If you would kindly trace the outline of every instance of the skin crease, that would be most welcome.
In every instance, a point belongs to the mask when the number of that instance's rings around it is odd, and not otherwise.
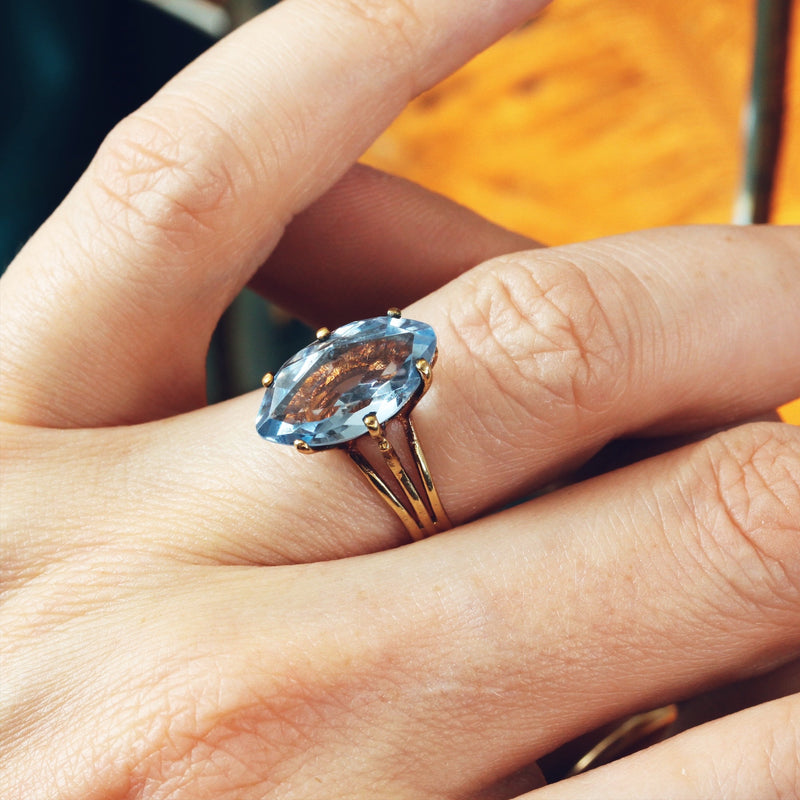
[[[403,181],[352,164],[406,101],[541,8],[536,2],[286,0],[212,49],[109,135],[86,174],[0,280],[0,430],[2,434],[0,796],[36,800],[287,800],[295,798],[470,800],[609,797],[784,798],[800,794],[797,660],[800,654],[800,435],[791,425],[753,419],[800,393],[800,229],[703,227],[654,230],[545,249]],[[308,457],[261,442],[252,429],[257,393],[204,408],[204,350],[222,309],[247,282],[315,324],[332,324],[404,303],[404,315],[431,323],[440,341],[433,386],[413,415],[454,530],[409,546],[403,528],[338,452]],[[535,762],[586,731],[643,709],[690,698],[681,721],[697,728],[584,776],[542,788]],[[610,443],[631,436],[658,443],[658,451],[633,462],[578,469]],[[554,483],[562,488],[519,503]]]

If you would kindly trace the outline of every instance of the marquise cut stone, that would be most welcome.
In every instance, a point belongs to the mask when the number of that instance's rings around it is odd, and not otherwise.
[[[315,341],[288,360],[275,375],[263,398],[256,422],[257,431],[266,440],[289,445],[300,439],[311,447],[327,447],[350,441],[366,433],[363,418],[373,413],[382,424],[395,416],[414,396],[423,382],[415,363],[421,358],[433,364],[436,354],[436,336],[430,325],[414,320],[385,316],[350,323],[335,330],[326,339]]]

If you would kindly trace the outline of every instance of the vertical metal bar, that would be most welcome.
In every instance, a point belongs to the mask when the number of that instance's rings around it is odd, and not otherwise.
[[[740,224],[763,223],[770,220],[776,173],[783,130],[786,71],[793,0],[757,0],[756,26],[750,94],[745,117],[745,150],[743,176],[734,211],[734,222]]]

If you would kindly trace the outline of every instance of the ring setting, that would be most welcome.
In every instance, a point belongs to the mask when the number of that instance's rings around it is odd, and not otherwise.
[[[309,454],[335,448],[344,449],[380,496],[398,516],[414,540],[451,528],[434,484],[410,413],[431,385],[438,343],[431,325],[402,317],[398,309],[390,309],[387,315],[349,323],[333,331],[321,327],[316,340],[289,359],[275,374],[267,373],[262,380],[265,392],[256,421],[256,430],[266,440],[295,447],[299,452]]]

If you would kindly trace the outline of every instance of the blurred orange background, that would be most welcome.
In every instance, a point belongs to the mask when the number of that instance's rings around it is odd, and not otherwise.
[[[495,221],[552,245],[660,225],[730,222],[742,170],[742,122],[750,75],[755,9],[754,0],[649,0],[558,0],[536,20],[501,41],[436,88],[418,98],[369,151],[363,161],[387,171],[400,174],[463,203]],[[798,224],[800,215],[800,13],[795,13],[788,81],[788,108],[772,221]],[[785,419],[800,425],[800,399],[780,409]]]

